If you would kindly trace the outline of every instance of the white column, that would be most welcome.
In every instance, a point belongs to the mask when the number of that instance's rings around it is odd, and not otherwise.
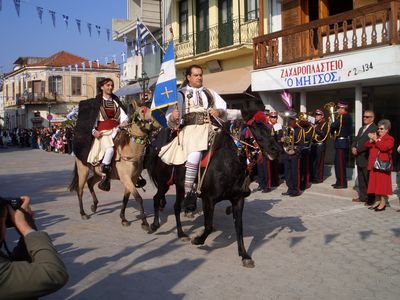
[[[354,119],[355,125],[355,129],[354,136],[356,136],[360,127],[362,126],[362,115],[363,111],[362,104],[362,86],[358,84],[355,88],[355,111],[354,115],[355,121]],[[354,174],[355,185],[358,186],[358,180],[356,180],[358,177],[357,170],[356,166],[355,166],[353,174]]]
[[[300,112],[307,112],[306,105],[306,91],[305,93],[304,91],[300,93]]]
[[[362,115],[363,111],[362,104],[362,87],[361,85],[357,85],[355,88],[355,115],[354,113],[355,121],[354,119],[355,125],[355,130],[354,135],[357,135],[359,129],[362,125]]]

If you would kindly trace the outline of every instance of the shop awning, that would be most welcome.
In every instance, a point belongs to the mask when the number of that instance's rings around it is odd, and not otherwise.
[[[251,67],[244,67],[231,70],[214,73],[206,74],[203,77],[203,85],[206,87],[214,90],[218,93],[222,95],[227,94],[242,94],[248,89],[251,84]]]
[[[142,88],[140,87],[139,82],[136,82],[136,83],[122,87],[115,92],[114,94],[119,97],[124,96],[130,95],[134,95],[139,93],[142,92]],[[150,78],[148,88],[150,88],[156,83],[158,78],[156,77],[154,78]]]

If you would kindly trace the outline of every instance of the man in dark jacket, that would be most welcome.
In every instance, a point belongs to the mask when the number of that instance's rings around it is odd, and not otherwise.
[[[20,208],[14,209],[3,200],[5,199],[0,199],[0,242],[2,246],[5,239],[6,227],[6,220],[8,219],[21,235],[20,241],[13,251],[8,255],[0,251],[0,299],[35,299],[47,295],[56,291],[65,285],[68,280],[68,274],[65,266],[46,232],[35,231],[33,220],[28,220],[27,216],[31,216],[30,199],[28,196],[23,196],[18,200],[22,202]]]
[[[331,124],[331,131],[334,136],[335,158],[335,168],[336,182],[332,186],[336,189],[344,189],[348,187],[346,171],[349,155],[350,141],[350,137],[352,134],[352,119],[348,111],[348,105],[343,102],[338,102],[338,117],[336,121]]]
[[[354,139],[351,149],[352,153],[355,157],[357,167],[359,196],[358,198],[353,199],[353,202],[365,202],[366,205],[372,205],[374,201],[375,195],[368,195],[367,192],[369,176],[369,172],[367,167],[368,163],[369,150],[365,148],[364,143],[369,140],[368,133],[374,133],[377,131],[377,127],[374,123],[374,111],[366,110],[363,114],[363,126],[359,130],[357,135]]]

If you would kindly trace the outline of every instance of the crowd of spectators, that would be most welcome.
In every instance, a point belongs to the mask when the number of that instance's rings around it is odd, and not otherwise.
[[[15,147],[20,147],[22,148],[29,147],[33,149],[41,149],[49,152],[53,152],[65,154],[72,154],[72,149],[73,131],[72,127],[68,126],[63,127],[59,126],[55,126],[48,128],[37,128],[31,129],[19,128],[15,128],[12,130],[6,130],[4,129],[0,130],[0,147],[5,148],[10,146]]]

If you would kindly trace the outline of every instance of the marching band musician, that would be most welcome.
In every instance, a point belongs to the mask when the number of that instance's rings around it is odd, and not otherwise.
[[[314,133],[314,128],[308,120],[299,120],[300,134],[299,144],[300,162],[300,190],[304,190],[309,188],[311,186],[310,181],[310,162],[311,144]]]
[[[331,131],[334,136],[335,156],[335,168],[336,182],[332,186],[336,189],[342,189],[347,188],[347,184],[346,167],[348,161],[349,155],[350,141],[350,137],[352,133],[352,119],[348,111],[348,104],[339,101],[338,106],[338,117],[336,121],[331,124]]]
[[[290,147],[283,153],[284,169],[284,174],[286,183],[288,188],[287,192],[282,193],[283,196],[288,195],[291,197],[295,197],[301,195],[300,188],[300,156],[297,148],[299,144],[301,137],[300,132],[300,128],[297,124],[296,119],[296,115],[289,117],[288,123],[288,127],[283,130],[289,129],[288,135],[289,135],[291,139],[291,143],[294,148]],[[284,137],[282,137],[282,142],[285,142]]]
[[[315,118],[316,122],[315,127],[315,131],[312,142],[311,151],[311,183],[322,183],[324,178],[324,164],[326,148],[326,141],[329,134],[329,123],[325,119],[324,112],[320,109],[315,109]]]
[[[271,132],[277,142],[280,143],[282,136],[282,125],[278,123],[278,112],[270,112],[269,115],[269,122],[272,126],[272,132]],[[271,187],[275,187],[279,186],[280,182],[279,173],[280,175],[280,170],[279,157],[275,158],[275,159],[270,161],[271,175]]]

